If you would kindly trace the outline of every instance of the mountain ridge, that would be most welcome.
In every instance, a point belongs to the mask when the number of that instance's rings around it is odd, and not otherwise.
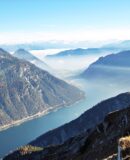
[[[84,93],[82,91],[75,87],[67,83],[66,82],[55,77],[46,71],[39,68],[27,61],[16,58],[11,55],[7,52],[3,50],[0,50],[0,125],[1,127],[6,125],[11,124],[16,121],[24,119],[39,113],[50,111],[57,108],[72,104],[73,103],[83,98],[84,97]]]
[[[124,93],[123,93],[111,98],[105,100],[101,102],[89,109],[76,119],[68,123],[50,131],[42,135],[35,140],[30,143],[31,145],[46,146],[53,144],[55,145],[64,143],[66,140],[81,133],[82,132],[86,131],[87,129],[95,127],[95,125],[96,125],[101,122],[108,113],[117,110],[122,109],[127,106],[130,105],[130,93],[128,92]]]
[[[20,59],[23,59],[32,63],[36,65],[36,66],[49,72],[52,72],[52,70],[47,64],[36,57],[28,51],[24,49],[21,48],[21,49],[16,50],[13,55],[14,56]]]
[[[118,83],[127,83],[127,85],[130,78],[129,72],[130,70],[130,62],[129,64],[130,58],[130,50],[126,50],[128,51],[123,51],[115,54],[111,54],[103,57],[101,57],[96,61],[89,66],[86,70],[81,73],[80,77],[90,80],[97,80],[104,81],[108,80],[109,82],[112,81],[114,83],[118,81]]]
[[[130,131],[130,104],[123,109],[119,110],[115,110],[114,112],[110,112],[105,116],[103,120],[94,127],[76,136],[72,137],[66,141],[62,144],[58,145],[51,145],[47,147],[40,147],[40,150],[38,145],[31,145],[27,147],[23,147],[4,158],[4,160],[15,160],[16,158],[19,160],[29,160],[34,159],[39,160],[44,159],[55,160],[55,159],[59,160],[63,159],[64,160],[95,160],[113,160],[117,159],[117,155],[118,141],[121,137],[129,135]],[[36,147],[35,150],[32,151],[33,147]],[[125,160],[125,157],[122,159]],[[125,153],[128,154],[128,152]]]
[[[111,49],[107,48],[89,48],[85,49],[81,48],[76,48],[78,49],[73,49],[62,51],[58,53],[52,55],[48,55],[44,58],[49,58],[47,59],[52,58],[62,58],[74,56],[76,57],[80,56],[84,56],[97,54],[101,54],[105,52],[113,52],[117,50],[115,49],[113,49],[109,48]]]

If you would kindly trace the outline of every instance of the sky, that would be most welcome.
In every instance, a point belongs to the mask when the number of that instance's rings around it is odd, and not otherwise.
[[[130,0],[0,0],[0,44],[9,43],[18,43],[40,41],[63,41],[66,43],[82,41],[99,41],[118,40],[122,40],[129,39],[130,35]]]

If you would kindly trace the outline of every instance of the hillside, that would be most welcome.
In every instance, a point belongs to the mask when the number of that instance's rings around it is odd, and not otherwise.
[[[84,97],[84,93],[75,87],[53,76],[44,70],[40,69],[34,65],[26,61],[22,60],[20,60],[12,56],[4,50],[0,49],[0,128],[1,128],[6,125],[11,125],[16,122],[18,122],[25,119],[30,117],[31,116],[45,114],[54,109],[68,105],[69,105],[79,100]]]
[[[29,52],[23,49],[18,49],[18,51],[17,49],[13,55],[14,56],[20,59],[23,59],[30,62],[31,63],[35,64],[36,66],[47,71],[52,72],[52,70],[47,64],[36,57]]]
[[[42,147],[38,147],[30,146],[22,147],[17,151],[3,159],[6,160],[29,160],[33,159],[38,160],[44,159],[45,160],[71,160],[104,160],[116,160],[117,158],[118,142],[118,140],[124,136],[127,136],[130,132],[130,107],[121,110],[113,112],[112,112],[105,116],[104,120],[100,123],[90,130],[90,129],[83,133],[70,139],[64,143],[60,145],[54,145],[46,147],[46,148]],[[125,158],[130,156],[128,151],[124,153],[126,154],[121,155],[123,156],[123,160],[129,159]]]
[[[129,83],[130,77],[130,73],[129,75],[130,69],[130,52],[129,50],[127,51],[123,51],[116,54],[114,54],[108,55],[104,57],[100,57],[97,61],[90,65],[81,75],[81,77],[88,79],[95,80],[97,81],[98,80],[102,81],[106,80],[110,81],[117,82],[118,79],[118,83]]]
[[[94,127],[98,124],[103,121],[104,118],[108,113],[113,111],[122,109],[129,105],[130,105],[130,93],[124,93],[115,97],[105,100],[98,104],[86,111],[86,112],[76,119],[62,126],[48,132],[42,135],[31,143],[31,145],[42,146],[46,146],[54,144],[54,145],[58,144],[61,144],[70,138],[79,134],[89,129]]]

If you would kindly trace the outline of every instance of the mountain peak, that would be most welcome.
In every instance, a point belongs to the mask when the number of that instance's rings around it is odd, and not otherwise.
[[[22,48],[21,48],[17,50],[16,50],[14,54],[25,54],[33,56],[30,52]]]
[[[21,49],[16,50],[14,54],[12,54],[16,57],[21,58],[19,59],[31,60],[35,60],[39,59],[34,56],[29,52],[24,49],[21,48]]]
[[[21,59],[23,59],[32,63],[38,67],[42,69],[47,71],[52,72],[52,69],[43,61],[39,59],[32,54],[28,51],[22,48],[21,48],[17,50],[16,50],[14,54],[13,55],[18,58]]]
[[[105,82],[108,81],[108,82],[117,83],[117,79],[118,80],[118,84],[125,84],[129,82],[130,78],[129,73],[130,63],[130,50],[126,50],[115,54],[111,54],[103,57],[101,57],[96,61],[89,66],[80,76],[86,79],[90,80],[90,79],[95,81],[100,80],[101,82],[105,80]]]
[[[69,84],[55,77],[44,70],[43,70],[28,62],[23,60],[21,60],[10,55],[6,56],[1,55],[0,60],[0,72],[1,70],[0,79],[0,116],[0,128],[5,125],[12,124],[21,119],[26,118],[31,115],[35,115],[39,113],[39,112],[44,113],[48,112],[48,111],[59,107],[68,105],[79,100],[81,97],[82,99],[84,94],[80,91],[80,90]]]
[[[1,48],[0,49],[0,54],[10,54],[8,52]]]

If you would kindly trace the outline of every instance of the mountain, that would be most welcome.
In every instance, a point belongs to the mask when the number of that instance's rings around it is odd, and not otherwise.
[[[24,43],[9,44],[5,43],[7,44],[0,44],[0,48],[2,48],[9,51],[13,51],[19,49],[19,48],[23,48],[27,50],[38,50],[53,49],[61,49],[76,48],[78,45],[78,47],[82,47],[85,48],[83,47],[96,46],[100,46],[101,44],[99,42],[95,43],[88,41],[82,41],[76,42],[76,41],[74,42],[73,40],[73,43],[69,43],[67,42],[66,44],[64,40],[50,40],[48,41],[40,41]]]
[[[79,49],[74,49],[62,51],[56,54],[52,55],[47,55],[46,58],[62,58],[76,56],[76,57],[80,56],[84,56],[96,54],[104,54],[108,53],[113,52],[116,50],[112,48],[113,49],[109,48],[90,48],[86,49],[78,48]]]
[[[23,59],[28,61],[34,64],[40,68],[48,71],[51,72],[51,69],[47,64],[36,57],[29,52],[23,49],[19,49],[12,55],[20,59]]]
[[[33,116],[44,114],[48,113],[48,112],[57,108],[72,104],[73,103],[79,100],[84,97],[84,93],[75,87],[53,76],[46,71],[41,69],[30,63],[24,60],[21,60],[16,58],[5,51],[1,49],[0,50],[0,128],[1,128],[7,125],[11,125],[15,123],[22,121],[20,120],[25,120]]]
[[[130,137],[123,137],[129,135],[130,131],[130,106],[127,106],[125,109],[121,110],[117,110],[113,112],[107,114],[100,123],[99,123],[92,128],[82,133],[67,140],[67,141],[60,145],[51,145],[47,147],[40,147],[37,145],[29,145],[22,147],[18,150],[4,158],[4,160],[29,160],[33,159],[38,160],[44,159],[45,160],[71,160],[116,160],[119,155],[120,151],[116,152],[119,150],[119,146],[122,147],[121,150],[122,156],[122,160],[129,160],[130,154]],[[127,141],[125,145],[125,143],[126,139]],[[123,104],[123,100],[122,98],[122,102]]]
[[[109,49],[108,48],[113,50],[114,49],[118,50],[117,49],[121,51],[122,50],[126,50],[130,49],[130,40],[118,41],[114,43],[110,42],[107,44],[103,45],[105,43],[99,42],[94,43],[96,42],[84,41],[82,41],[70,43],[66,43],[63,41],[55,41],[51,40],[53,41],[48,41],[44,42],[46,41],[33,42],[29,43],[13,44],[2,44],[1,43],[0,48],[6,49],[4,50],[12,51],[20,49],[18,48],[23,48],[27,50],[37,50],[54,49],[60,49],[67,48],[65,49],[72,48],[76,48],[78,47],[83,48],[87,47],[85,48],[96,47],[100,47],[102,45],[102,48],[107,49],[105,48]]]
[[[61,144],[71,137],[75,136],[91,128],[95,127],[98,123],[102,122],[104,118],[108,113],[113,111],[122,109],[130,105],[130,93],[124,93],[117,96],[106,100],[96,105],[88,110],[78,118],[62,126],[48,132],[42,135],[32,142],[30,143],[31,145],[42,146],[47,146],[53,144],[53,145],[60,144]]]
[[[111,80],[117,80],[121,82],[125,82],[128,83],[130,79],[130,73],[129,75],[130,69],[130,50],[126,51],[123,51],[116,54],[114,54],[108,55],[104,57],[100,57],[97,61],[91,64],[81,75],[83,77],[87,79],[95,80],[97,81],[98,79],[102,80],[106,79],[110,81]]]
[[[103,48],[114,48],[112,49],[116,48],[114,49],[125,50],[130,50],[130,40],[125,40],[123,41],[118,41],[114,43],[110,43],[103,46]]]

